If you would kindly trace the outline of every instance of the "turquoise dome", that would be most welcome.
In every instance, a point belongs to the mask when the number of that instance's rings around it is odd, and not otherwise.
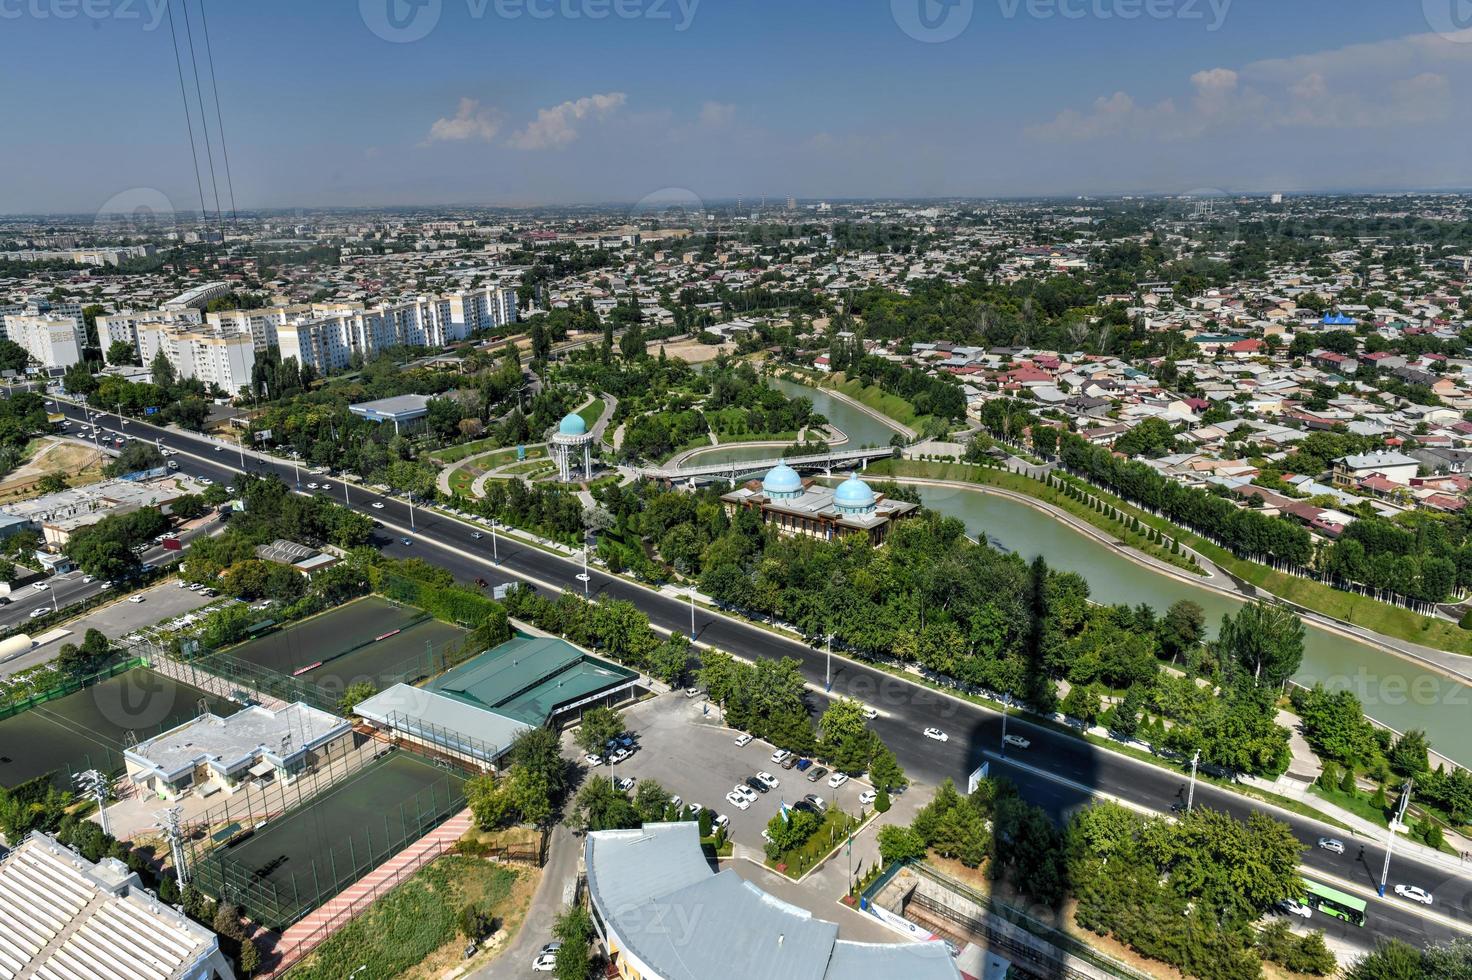
[[[559,435],[578,436],[586,434],[587,430],[586,422],[579,414],[569,413],[561,421],[558,427]]]
[[[851,475],[834,491],[834,504],[841,509],[851,511],[860,511],[869,509],[875,506],[877,499],[872,489],[855,475]]]
[[[784,462],[771,469],[765,476],[762,482],[763,491],[770,496],[786,496],[800,494],[803,489],[801,478],[795,470]]]

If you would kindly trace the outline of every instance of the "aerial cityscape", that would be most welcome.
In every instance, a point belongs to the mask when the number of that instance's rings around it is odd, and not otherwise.
[[[867,4],[628,0],[28,1],[0,6],[0,80],[7,89],[0,224],[0,980],[499,980],[503,978],[1005,980],[1472,979],[1472,172],[1467,171],[1472,22],[1458,0],[1393,5],[1323,0],[904,0]]]

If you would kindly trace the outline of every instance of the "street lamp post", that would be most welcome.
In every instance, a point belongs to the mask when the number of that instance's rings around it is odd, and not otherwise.
[[[585,537],[583,552],[583,572],[576,578],[583,583],[585,601],[589,599],[589,595],[590,575],[588,571],[588,554],[589,548]]]
[[[1006,737],[1008,714],[1012,700],[1010,693],[1004,694],[1004,708],[1002,716],[1001,757],[1005,759],[1006,748],[1007,744]]]
[[[695,593],[693,589],[689,592],[690,608],[690,638],[693,643],[697,638],[695,619]]]
[[[1191,764],[1191,773],[1186,806],[1187,813],[1191,812],[1194,801],[1194,791],[1200,755],[1199,749],[1194,752]]]
[[[825,685],[825,693],[831,693],[831,668],[832,644],[833,634],[829,633],[826,637]]]
[[[1409,803],[1413,784],[1413,780],[1407,780],[1403,790],[1395,819],[1389,824],[1385,857],[1382,869],[1382,873],[1377,891],[1379,896],[1383,898],[1385,894],[1392,851],[1396,833],[1395,827],[1399,824],[1403,824],[1404,817]]]
[[[492,532],[493,548],[493,565],[499,565],[497,534],[496,528],[497,522],[493,516],[490,520],[490,527]]]

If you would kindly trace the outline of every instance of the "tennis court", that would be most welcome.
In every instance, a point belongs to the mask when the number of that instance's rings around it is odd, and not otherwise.
[[[464,807],[464,775],[458,770],[443,768],[407,752],[395,750],[351,776],[346,777],[306,803],[232,843],[213,850],[195,866],[195,881],[208,893],[240,904],[253,919],[272,928],[284,928],[331,898],[348,885]]]
[[[59,784],[68,784],[70,773],[91,767],[113,774],[124,770],[122,750],[130,730],[139,742],[197,716],[199,699],[204,698],[211,711],[222,716],[232,714],[238,707],[140,666],[69,695],[29,708],[0,722],[0,786],[10,787],[54,771]]]
[[[290,675],[315,663],[327,661],[364,646],[374,644],[379,639],[427,618],[427,614],[416,608],[395,604],[377,596],[370,596],[268,634],[229,651],[235,658],[284,674]]]

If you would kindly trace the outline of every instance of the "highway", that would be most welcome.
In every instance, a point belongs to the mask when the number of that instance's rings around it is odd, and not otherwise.
[[[1031,739],[1031,747],[1010,753],[1024,768],[999,759],[1002,715],[837,655],[832,659],[832,692],[873,705],[881,714],[871,724],[911,776],[932,785],[949,776],[964,789],[967,773],[989,760],[992,774],[1012,777],[1024,797],[1060,820],[1101,793],[1162,814],[1185,799],[1186,776],[1106,751],[1076,738],[1011,716],[1007,731]],[[1384,850],[1320,822],[1264,806],[1206,783],[1197,783],[1194,804],[1225,811],[1242,820],[1256,808],[1288,823],[1306,848],[1302,861],[1308,873],[1369,900],[1368,925],[1361,930],[1315,912],[1310,924],[1363,949],[1381,938],[1398,938],[1418,947],[1472,932],[1472,880],[1448,867],[1397,855],[1392,862],[1386,899],[1375,898]],[[582,563],[500,536],[498,566],[492,564],[491,534],[475,541],[467,524],[419,507],[413,508],[413,531],[408,503],[352,485],[346,492],[349,506],[383,523],[376,543],[391,557],[417,557],[446,568],[464,583],[481,578],[493,584],[526,581],[545,588],[583,592]],[[822,711],[825,652],[746,622],[696,607],[695,628],[699,641],[750,659],[788,657],[800,660],[805,678],[816,688],[815,707]],[[183,471],[225,482],[240,469],[241,457],[235,449],[216,453],[213,439],[130,420],[126,435],[154,439],[182,454],[177,458]],[[691,625],[690,604],[609,575],[593,567],[586,588],[593,598],[628,599],[644,611],[657,628],[688,633]],[[275,474],[293,486],[293,465],[246,454],[244,463],[251,472]],[[1434,894],[1435,906],[1428,910],[1393,896],[1388,889],[1398,883],[1417,885]],[[1340,856],[1313,846],[1324,835],[1344,840],[1346,852]],[[949,735],[945,743],[924,738],[922,730],[936,725]],[[106,429],[119,432],[117,416],[91,416]],[[83,408],[57,401],[70,418],[82,419]],[[331,477],[333,500],[343,501],[343,483]]]

